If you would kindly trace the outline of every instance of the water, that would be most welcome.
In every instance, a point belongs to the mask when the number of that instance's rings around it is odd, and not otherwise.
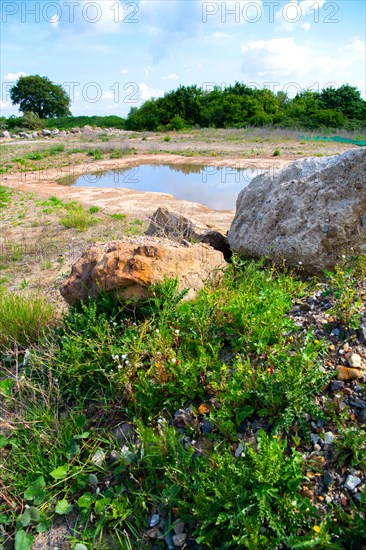
[[[104,172],[90,173],[79,176],[62,178],[59,182],[60,184],[84,187],[111,188],[125,188],[142,191],[151,191],[172,194],[176,199],[193,201],[207,206],[212,209],[221,210],[234,209],[238,193],[249,184],[253,177],[263,172],[262,170],[248,168],[244,169],[229,167],[219,167],[190,164],[142,164],[134,167],[110,170]]]

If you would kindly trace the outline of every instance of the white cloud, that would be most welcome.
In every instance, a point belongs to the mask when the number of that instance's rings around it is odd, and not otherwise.
[[[22,72],[14,73],[10,72],[5,75],[4,80],[6,82],[14,82],[18,80],[21,76],[26,76],[26,73]]]
[[[178,79],[178,76],[174,73],[170,73],[169,75],[161,77],[163,78],[161,79],[165,81],[168,80],[172,80],[174,81]]]
[[[310,22],[302,23],[305,17],[311,18],[314,23],[319,21],[318,11],[325,5],[326,0],[318,0],[315,2],[312,0],[303,0],[299,1],[295,0],[290,0],[288,3],[284,4],[282,8],[276,13],[275,17],[279,25],[279,28],[287,31],[293,31],[295,26],[302,28],[307,31],[311,28]]]
[[[339,51],[334,48],[321,56],[315,46],[297,44],[294,36],[267,40],[251,41],[243,44],[241,48],[244,59],[242,69],[247,79],[261,79],[265,82],[280,83],[291,83],[301,85],[306,82],[308,87],[320,82],[320,87],[328,83],[341,85],[346,82],[355,82],[354,75],[358,75],[361,82],[365,74],[364,60],[365,44],[358,38],[354,38],[350,44],[340,47]]]
[[[122,23],[127,21],[129,17],[133,19],[134,15],[131,10],[137,7],[131,2],[131,9],[127,11],[119,0],[80,0],[73,2],[62,0],[56,13],[49,19],[54,32],[61,34],[64,32],[77,33],[110,34],[120,31]]]
[[[128,74],[129,70],[128,72],[128,69],[123,69],[119,72],[122,74]]]
[[[144,83],[140,83],[139,86],[139,90],[140,100],[145,101],[150,99],[154,97],[160,97],[164,95],[164,91],[163,90],[155,89],[151,87]]]

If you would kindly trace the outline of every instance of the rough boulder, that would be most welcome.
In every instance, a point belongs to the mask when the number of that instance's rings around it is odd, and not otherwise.
[[[189,219],[178,213],[171,211],[166,208],[159,207],[154,213],[150,220],[150,224],[145,235],[155,235],[170,238],[180,241],[192,240],[198,242],[205,243],[220,251],[224,254],[225,259],[231,259],[231,252],[224,229],[213,226],[208,226],[198,222]]]
[[[90,247],[73,266],[70,276],[63,282],[60,291],[65,300],[70,304],[86,300],[90,297],[94,297],[101,291],[115,291],[119,299],[143,298],[148,295],[148,289],[154,283],[162,281],[166,278],[179,278],[179,290],[190,288],[186,298],[192,298],[198,290],[202,288],[206,280],[213,282],[221,275],[222,268],[226,266],[222,253],[204,244],[197,244],[190,246],[185,246],[162,239],[144,237],[139,239],[119,241],[108,245]]]
[[[232,249],[244,257],[270,257],[276,261],[286,260],[287,265],[300,266],[309,273],[319,273],[334,266],[343,255],[347,255],[351,250],[356,253],[366,253],[366,147],[349,151],[339,156],[320,158],[308,158],[294,162],[275,174],[262,174],[255,178],[238,196],[235,216],[228,234],[228,240]]]

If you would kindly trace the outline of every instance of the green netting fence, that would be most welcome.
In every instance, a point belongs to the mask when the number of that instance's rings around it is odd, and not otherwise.
[[[300,139],[307,141],[319,141],[334,142],[347,143],[359,146],[366,146],[366,139],[364,140],[353,140],[348,138],[340,137],[341,136],[325,137],[318,136],[314,137],[300,137]]]

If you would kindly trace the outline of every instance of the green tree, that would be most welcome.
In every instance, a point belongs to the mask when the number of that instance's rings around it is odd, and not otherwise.
[[[366,102],[362,99],[360,91],[355,87],[349,85],[349,84],[345,84],[337,89],[329,87],[322,90],[320,97],[325,109],[331,109],[339,111],[349,118],[354,119],[361,119],[365,116],[366,110]]]
[[[69,109],[70,103],[70,99],[65,90],[59,85],[53,83],[46,77],[42,77],[37,74],[32,76],[21,76],[16,83],[10,90],[10,95],[13,105],[19,105],[19,110],[24,113],[31,112],[35,114],[40,118],[47,118],[67,116],[71,114]]]

